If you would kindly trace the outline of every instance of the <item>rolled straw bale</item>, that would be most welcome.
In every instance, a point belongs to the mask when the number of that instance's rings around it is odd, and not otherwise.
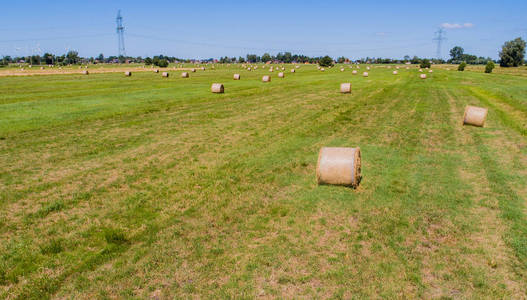
[[[202,68],[200,69],[204,71],[205,69],[205,67],[200,67]]]
[[[397,75],[399,73],[397,71],[393,71],[393,75]]]
[[[295,69],[291,69],[291,73],[295,73],[297,71]]]
[[[191,72],[196,72],[196,70],[197,69],[193,68],[192,67]]]
[[[409,70],[409,67],[406,67],[407,70]]]
[[[250,66],[249,68],[247,68],[248,71],[252,71],[251,70]]]
[[[320,71],[325,71],[325,69],[324,68],[320,68]]]
[[[295,68],[297,68],[297,69],[301,66],[296,65]]]
[[[271,77],[267,75],[266,75],[262,77],[262,81],[265,82],[270,82],[271,81]]]
[[[187,72],[182,72],[181,75],[182,78],[189,78],[189,73]]]
[[[167,72],[163,72],[162,75],[162,77],[167,77],[168,78],[169,77],[169,73]]]
[[[280,78],[284,78],[284,74],[285,73],[281,72],[279,73],[278,74],[279,79]]]
[[[419,69],[419,72],[423,72],[423,70],[421,69]]]
[[[89,72],[86,70],[84,70],[83,73],[83,75],[89,75]]]
[[[320,70],[322,68],[319,66],[317,66],[317,69]]]
[[[351,93],[351,83],[341,83],[340,88],[340,92],[343,93]]]
[[[364,72],[363,75],[363,77],[368,77],[369,76],[368,72]]]
[[[397,70],[400,69],[398,65],[396,68]]]
[[[223,84],[219,83],[213,83],[211,87],[211,92],[214,93],[224,93],[224,88]]]
[[[420,78],[422,79],[426,79],[427,78],[426,74],[420,74]]]
[[[357,70],[353,70],[352,73],[352,75],[356,75],[358,73]]]
[[[432,73],[433,71],[434,70],[429,70],[429,73]]]
[[[155,69],[154,72],[155,73],[159,73],[159,69]]]
[[[129,71],[127,71],[123,74],[126,76],[130,76],[133,74]]]
[[[240,80],[240,74],[234,74],[233,77],[234,80]]]
[[[343,71],[346,69],[342,68],[340,70],[341,72],[345,72]]]
[[[284,67],[281,68],[283,72],[285,69]]]
[[[44,67],[40,67],[40,70],[44,70]]]
[[[463,124],[466,125],[471,125],[481,127],[483,127],[487,116],[488,110],[489,109],[473,106],[466,106],[463,119]]]
[[[317,164],[316,173],[318,184],[326,184],[350,186],[356,188],[359,184],[361,180],[361,159],[360,148],[338,147],[322,147],[319,153]]]
[[[370,67],[365,68],[368,70],[370,70]]]

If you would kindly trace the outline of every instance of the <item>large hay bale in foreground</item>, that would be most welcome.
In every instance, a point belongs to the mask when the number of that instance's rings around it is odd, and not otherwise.
[[[351,83],[341,83],[340,88],[340,92],[343,93],[351,93]]]
[[[129,71],[127,71],[123,74],[126,76],[130,76],[133,74]]]
[[[223,84],[219,83],[213,83],[211,87],[211,92],[214,93],[224,93],[224,88]]]
[[[266,75],[262,77],[262,81],[265,82],[269,82],[271,81],[271,77],[268,75]]]
[[[279,79],[280,78],[284,78],[284,74],[285,73],[281,72],[279,73],[278,74]]]
[[[182,72],[181,75],[182,78],[189,78],[189,73],[187,72]]]
[[[420,78],[422,79],[426,79],[427,78],[426,74],[420,74]]]
[[[234,74],[233,77],[234,80],[240,80],[240,74]]]
[[[483,127],[487,116],[488,110],[489,109],[473,106],[466,106],[463,118],[463,124],[466,125],[472,125],[474,126]]]
[[[169,77],[169,73],[167,72],[163,72],[162,75],[162,77],[167,77],[168,78]]]
[[[336,147],[322,147],[319,153],[316,171],[317,180],[318,184],[326,184],[350,186],[356,188],[359,184],[361,180],[361,159],[360,148]]]
[[[368,77],[369,76],[368,72],[364,72],[363,75],[363,77]]]

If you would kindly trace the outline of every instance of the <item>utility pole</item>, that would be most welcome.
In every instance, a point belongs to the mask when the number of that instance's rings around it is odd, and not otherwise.
[[[436,55],[437,59],[442,59],[441,53],[441,49],[442,41],[446,40],[446,38],[444,36],[445,32],[446,33],[442,27],[437,31],[435,32],[436,38],[435,36],[434,40],[437,41],[437,46]]]
[[[124,56],[126,55],[124,41],[124,27],[122,24],[122,17],[119,9],[116,20],[117,25],[118,45],[118,55],[119,57]]]

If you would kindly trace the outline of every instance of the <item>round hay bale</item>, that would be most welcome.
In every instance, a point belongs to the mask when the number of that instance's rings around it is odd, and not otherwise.
[[[297,69],[301,66],[296,65],[295,68]]]
[[[487,116],[488,110],[489,109],[473,106],[466,106],[463,118],[463,124],[466,125],[471,125],[479,127],[483,127]]]
[[[191,72],[196,72],[196,70],[197,69],[193,68],[192,67]]]
[[[399,73],[396,71],[391,72],[394,74],[392,75],[397,75]]]
[[[268,75],[266,75],[262,77],[262,81],[265,82],[269,82],[271,81],[271,77]]]
[[[325,71],[325,69],[324,68],[320,68],[320,71]]]
[[[368,70],[370,70],[370,67],[365,68]]]
[[[234,74],[233,77],[234,80],[240,80],[240,74]]]
[[[346,69],[342,68],[340,70],[341,72],[345,72],[343,71]]]
[[[88,70],[84,70],[83,73],[83,75],[89,75],[89,74]]]
[[[423,72],[423,70],[421,69],[419,69],[419,72]]]
[[[224,88],[223,84],[219,83],[213,83],[211,87],[211,92],[214,93],[224,93]]]
[[[283,71],[286,69],[283,67],[280,69]]]
[[[132,75],[131,71],[127,71],[123,73],[125,74],[123,75],[127,76],[131,76]]]
[[[155,69],[154,72],[155,73],[159,73],[159,69]]]
[[[271,72],[273,72],[273,68],[272,67],[268,70]]]
[[[278,77],[280,78],[284,78],[285,77],[283,72],[279,72],[281,73],[278,73]]]
[[[295,73],[297,71],[295,69],[291,69],[291,73]]]
[[[420,78],[422,79],[426,79],[427,78],[426,74],[420,74]]]
[[[361,180],[361,157],[360,148],[338,147],[322,147],[319,153],[317,164],[316,173],[317,181],[319,185],[324,184],[349,186],[355,188],[358,186]]]
[[[189,73],[187,72],[182,72],[181,75],[182,78],[189,78]]]
[[[162,75],[162,77],[167,77],[168,78],[169,77],[169,73],[167,72],[163,72]]]
[[[429,73],[433,73],[433,70],[429,70]]]
[[[407,70],[409,70],[409,67],[406,67]]]
[[[397,70],[400,69],[398,65],[396,68]]]
[[[320,70],[322,68],[319,66],[317,66],[317,69]]]
[[[368,77],[369,76],[368,72],[364,72],[363,75],[363,77]]]
[[[351,93],[351,83],[341,83],[340,88],[340,92],[343,93]]]
[[[352,73],[352,75],[356,75],[358,73],[357,70],[353,70]]]
[[[205,67],[200,67],[202,68],[200,69],[204,71],[205,69]]]

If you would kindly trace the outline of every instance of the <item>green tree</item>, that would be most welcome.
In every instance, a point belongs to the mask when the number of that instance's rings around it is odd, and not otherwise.
[[[261,58],[261,61],[265,63],[266,62],[271,61],[271,57],[269,53],[264,53]]]
[[[526,43],[522,38],[517,38],[514,40],[505,42],[502,47],[502,51],[499,53],[500,57],[500,66],[505,67],[516,67],[522,64],[524,60],[525,53]]]
[[[244,58],[240,56],[238,59],[238,62],[241,63],[245,63],[245,59]]]
[[[431,67],[431,63],[430,60],[426,59],[423,59],[420,64],[420,67],[423,68],[429,68]]]
[[[342,57],[337,58],[337,62],[340,64],[344,63],[344,61],[345,63],[347,59],[345,57],[341,56]]]
[[[451,61],[454,62],[458,62],[463,60],[464,49],[463,48],[459,46],[454,46],[450,51]]]
[[[460,63],[458,67],[458,71],[464,71],[464,70],[467,65],[467,63],[463,61],[463,62]]]
[[[493,62],[490,60],[489,60],[486,65],[485,69],[485,73],[492,73],[493,70],[495,66],[494,62]]]
[[[319,60],[319,65],[322,67],[328,67],[333,66],[333,59],[327,55],[323,57]]]
[[[157,62],[156,66],[162,67],[165,68],[163,67],[168,67],[169,64],[167,60],[165,59],[158,59]]]
[[[150,57],[146,57],[144,60],[145,65],[152,65],[152,63],[153,63],[151,58]]]
[[[69,64],[76,64],[80,61],[80,57],[78,56],[78,52],[76,51],[70,50],[66,55],[66,62]]]
[[[101,52],[97,58],[98,61],[103,62],[104,62],[104,56]]]

